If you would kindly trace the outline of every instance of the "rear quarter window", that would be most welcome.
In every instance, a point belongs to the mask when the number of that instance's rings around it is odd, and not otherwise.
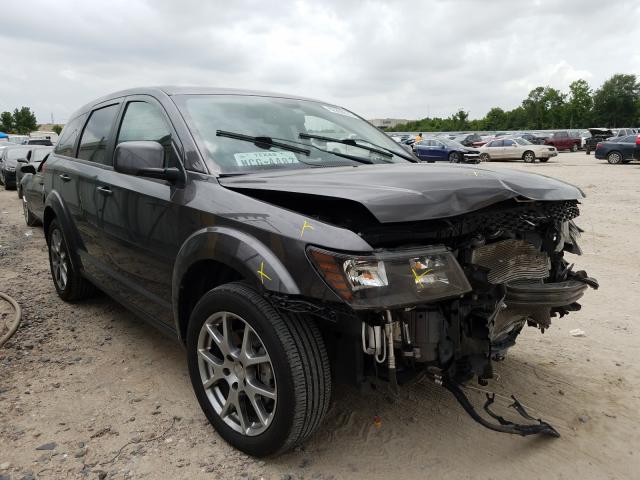
[[[54,153],[60,155],[71,157],[75,157],[75,146],[76,142],[85,120],[86,120],[86,115],[81,115],[72,120],[64,127],[59,140],[55,148]]]
[[[109,141],[114,122],[120,106],[119,104],[114,104],[93,111],[86,125],[81,137],[77,158],[102,164],[109,164],[111,163],[106,154],[107,145]]]

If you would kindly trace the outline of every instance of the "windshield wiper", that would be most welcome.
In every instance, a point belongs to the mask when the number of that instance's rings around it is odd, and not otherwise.
[[[259,148],[268,149],[274,146],[291,152],[300,153],[309,156],[310,154],[310,150],[274,140],[270,137],[266,136],[251,136],[238,133],[220,130],[216,130],[216,135],[219,136],[250,142],[254,144]]]
[[[298,138],[307,139],[314,139],[323,141],[327,142],[331,142],[354,146],[360,148],[391,158],[393,156],[393,152],[386,151],[380,148],[375,148],[364,145],[357,143],[356,139],[340,139],[318,135],[304,133],[300,133]]]

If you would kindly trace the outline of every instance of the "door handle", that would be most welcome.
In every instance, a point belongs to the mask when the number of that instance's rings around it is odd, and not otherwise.
[[[113,193],[111,189],[107,186],[99,186],[101,187],[97,187],[97,189],[101,194],[106,195],[110,195]]]
[[[65,174],[60,174],[59,177],[65,182],[67,182],[71,180],[72,179],[69,175]]]

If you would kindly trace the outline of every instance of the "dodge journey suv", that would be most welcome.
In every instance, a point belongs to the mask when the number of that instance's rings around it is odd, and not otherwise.
[[[558,435],[550,424],[531,418],[516,399],[514,409],[528,421],[521,423],[477,413],[459,386],[474,379],[485,385],[492,377],[492,362],[502,360],[525,325],[545,331],[553,318],[576,310],[586,288],[598,284],[583,271],[574,271],[565,254],[579,254],[579,229],[574,223],[582,192],[574,186],[544,176],[460,165],[419,164],[414,156],[354,113],[333,104],[291,96],[232,90],[171,87],[137,89],[110,94],[79,109],[71,117],[51,155],[41,167],[46,198],[43,218],[54,285],[62,300],[77,301],[99,288],[153,325],[176,337],[186,348],[188,368],[195,394],[206,416],[225,441],[257,457],[282,452],[304,441],[319,425],[328,408],[333,383],[372,384],[391,395],[407,382],[423,376],[450,390],[474,420],[491,429],[509,433]],[[487,400],[486,414],[494,415]]]

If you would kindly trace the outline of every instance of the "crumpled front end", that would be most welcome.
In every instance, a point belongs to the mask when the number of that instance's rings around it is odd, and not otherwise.
[[[524,327],[528,325],[544,332],[555,319],[580,309],[579,301],[589,287],[597,288],[599,283],[565,259],[566,254],[581,255],[578,239],[581,231],[573,221],[579,215],[578,200],[548,201],[517,201],[511,200],[474,212],[442,220],[369,226],[360,225],[357,231],[377,252],[371,256],[353,256],[310,248],[309,256],[320,274],[341,298],[353,308],[353,314],[362,324],[360,339],[365,357],[365,374],[389,381],[392,386],[425,374],[454,389],[475,377],[483,385],[493,377],[492,362],[502,360]],[[508,432],[523,434],[521,429]]]

